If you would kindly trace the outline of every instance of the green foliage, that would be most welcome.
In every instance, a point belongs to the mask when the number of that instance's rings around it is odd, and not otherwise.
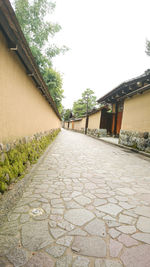
[[[36,163],[37,160],[41,155],[45,149],[54,139],[60,130],[56,130],[51,134],[44,136],[39,139],[35,139],[28,143],[23,144],[19,144],[14,148],[4,154],[4,160],[0,160],[0,192],[4,192],[12,182],[16,182],[24,176],[26,168],[27,168],[29,162],[31,164]]]
[[[65,53],[68,49],[66,46],[58,47],[52,43],[52,39],[55,35],[55,34],[61,30],[61,26],[59,24],[46,21],[46,15],[50,14],[54,11],[55,7],[55,3],[49,0],[24,0],[26,1],[18,0],[14,0],[15,12],[23,32],[30,47],[33,55],[40,70],[48,87],[50,93],[60,113],[62,110],[62,106],[61,102],[63,97],[62,82],[62,78],[59,72],[52,69],[52,58],[61,53]]]
[[[68,121],[72,115],[72,110],[71,109],[67,109],[63,111],[63,117],[64,121]]]
[[[94,95],[94,91],[88,88],[88,89],[85,90],[82,94],[82,98],[78,100],[73,103],[73,113],[75,117],[80,117],[84,115],[88,112],[90,112],[95,106],[96,108],[97,103],[96,102],[96,96]]]
[[[59,24],[55,23],[48,22],[45,18],[47,14],[51,14],[55,8],[55,3],[48,0],[35,0],[31,1],[27,0],[24,1],[20,0],[15,0],[14,3],[15,8],[15,12],[23,32],[34,56],[36,61],[39,66],[42,73],[46,67],[51,67],[52,65],[51,59],[55,56],[66,51],[67,47],[64,46],[60,48],[48,41],[49,37],[53,37],[56,33],[60,31],[61,27]]]
[[[62,104],[61,104],[63,97],[63,92],[64,92],[62,88],[62,78],[60,73],[56,71],[51,68],[47,68],[44,74],[44,79],[48,87],[48,89],[52,97],[55,102],[59,112],[61,113],[63,108]]]

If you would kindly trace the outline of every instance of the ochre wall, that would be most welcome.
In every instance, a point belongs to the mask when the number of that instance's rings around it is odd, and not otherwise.
[[[64,127],[68,129],[68,122],[65,122],[64,125]]]
[[[81,126],[82,120],[78,121],[74,121],[74,130],[81,130]]]
[[[101,111],[97,112],[96,113],[89,116],[88,127],[90,129],[99,129],[100,127],[100,123]]]
[[[85,128],[86,117],[83,117],[85,118],[81,118],[83,119],[79,121],[74,121],[74,130],[79,130],[80,132],[81,128]]]
[[[69,122],[69,129],[72,129],[72,122]]]
[[[13,140],[13,139],[26,136],[30,136],[36,133],[41,132],[47,131],[53,128],[60,128],[60,121],[51,107],[45,99],[41,95],[31,78],[27,77],[26,71],[15,52],[8,49],[6,41],[0,31],[0,142]]]
[[[123,130],[134,131],[144,132],[146,131],[150,132],[150,90],[142,94],[134,96],[131,98],[125,100],[124,105],[123,116],[122,121],[122,125],[121,129]]]
[[[81,123],[81,128],[84,128],[85,130],[86,118],[87,117],[83,117]]]

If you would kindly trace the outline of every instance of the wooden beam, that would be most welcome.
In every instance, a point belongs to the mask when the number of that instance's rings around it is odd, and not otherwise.
[[[33,77],[34,75],[34,73],[27,73],[28,76]]]
[[[17,51],[18,49],[17,44],[16,47],[10,47],[9,49],[12,51]]]

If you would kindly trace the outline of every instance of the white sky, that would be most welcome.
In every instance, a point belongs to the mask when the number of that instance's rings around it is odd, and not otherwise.
[[[80,98],[83,91],[87,88],[91,88],[95,93],[98,99],[102,96],[124,81],[142,74],[146,69],[150,68],[150,58],[145,53],[145,46],[146,38],[150,39],[150,0],[56,0],[56,8],[54,14],[50,16],[50,21],[58,22],[62,27],[61,32],[56,35],[53,41],[60,45],[67,45],[71,50],[64,55],[56,57],[53,61],[54,68],[64,74],[63,79],[63,86],[65,98],[63,101],[64,108],[71,108],[74,101]]]

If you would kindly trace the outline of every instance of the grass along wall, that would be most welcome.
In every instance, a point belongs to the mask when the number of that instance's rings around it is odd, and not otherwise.
[[[36,163],[38,159],[42,154],[49,144],[54,140],[58,133],[59,133],[60,129],[56,129],[48,132],[37,134],[31,137],[25,137],[21,139],[15,141],[11,143],[4,144],[0,144],[0,192],[3,193],[8,189],[10,184],[15,183],[19,180],[23,178],[26,172],[26,171],[31,164]]]

